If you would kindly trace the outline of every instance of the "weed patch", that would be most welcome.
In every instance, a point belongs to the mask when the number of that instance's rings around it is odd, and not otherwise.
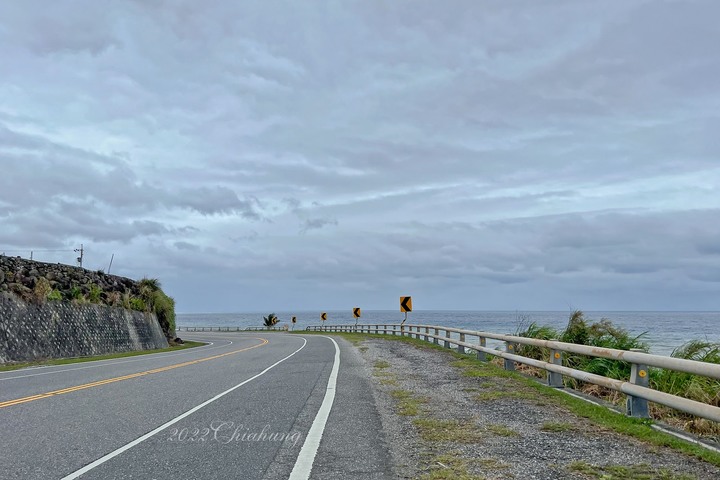
[[[520,436],[517,432],[503,425],[497,424],[490,424],[485,426],[485,430],[498,436],[511,437]]]
[[[558,433],[570,431],[574,430],[575,428],[574,424],[563,422],[546,422],[541,426],[540,430],[547,432],[554,432]]]
[[[570,464],[566,467],[569,471],[580,473],[592,479],[605,480],[618,480],[622,479],[645,480],[697,480],[696,476],[685,474],[676,474],[668,469],[662,468],[656,469],[647,464],[633,465],[628,466],[622,465],[607,465],[603,466],[591,464],[583,461],[578,461]]]
[[[450,453],[438,456],[433,459],[429,472],[420,477],[421,480],[484,480],[484,477],[470,474],[468,471],[468,462],[462,458],[458,453],[450,452]]]
[[[397,389],[399,390],[393,390],[389,393],[397,402],[399,414],[405,416],[417,416],[420,412],[422,403],[426,403],[426,400],[416,397],[410,391]]]
[[[422,438],[427,441],[434,442],[476,443],[482,440],[482,432],[471,422],[460,422],[456,420],[443,420],[431,418],[414,419],[413,423],[417,428]]]

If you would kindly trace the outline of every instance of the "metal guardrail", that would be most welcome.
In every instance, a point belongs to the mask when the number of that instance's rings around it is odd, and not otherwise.
[[[239,327],[217,326],[200,327],[188,326],[178,326],[175,331],[198,332],[230,332],[253,331],[288,331],[287,327]]]
[[[478,360],[487,361],[487,354],[503,358],[505,370],[514,370],[515,362],[547,370],[547,385],[559,388],[563,387],[563,376],[605,387],[628,395],[627,414],[637,417],[649,418],[647,401],[655,402],[709,420],[720,422],[720,408],[711,405],[662,392],[649,388],[649,367],[666,369],[720,380],[720,365],[709,363],[650,354],[634,350],[628,351],[554,341],[429,325],[407,324],[358,324],[360,325],[307,326],[306,331],[345,332],[397,335],[413,337],[438,344],[442,341],[445,348],[455,345],[459,352],[466,353],[466,349],[476,351]],[[572,353],[627,362],[631,364],[631,376],[629,381],[618,380],[563,366],[563,353]],[[550,357],[548,363],[516,354],[517,345],[529,345],[550,349]],[[505,351],[487,348],[487,339],[499,340],[505,343]],[[478,338],[475,343],[468,342],[467,337]],[[458,338],[451,337],[451,333],[457,334]]]

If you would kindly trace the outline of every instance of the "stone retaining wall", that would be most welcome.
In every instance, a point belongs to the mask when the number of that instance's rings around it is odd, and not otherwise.
[[[40,262],[14,257],[0,256],[0,362],[36,360],[46,358],[59,358],[102,354],[168,347],[168,342],[155,314],[127,309],[131,299],[137,299],[141,293],[139,283],[127,278],[67,265]]]
[[[93,271],[69,265],[48,263],[29,260],[18,257],[0,256],[0,293],[11,292],[16,294],[25,300],[33,300],[35,287],[42,277],[47,280],[50,288],[58,291],[65,297],[70,297],[72,289],[76,287],[81,295],[87,295],[92,285],[97,286],[102,292],[101,303],[112,305],[116,299],[124,294],[139,296],[139,288],[136,282],[128,278],[106,274],[101,271]]]
[[[103,305],[87,304],[79,305],[67,302],[50,302],[42,304],[28,304],[13,294],[0,292],[0,363],[9,362],[94,355],[168,347],[168,342],[154,314]]]

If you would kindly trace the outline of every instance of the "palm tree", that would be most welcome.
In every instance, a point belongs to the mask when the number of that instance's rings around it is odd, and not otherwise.
[[[276,324],[277,324],[279,320],[275,314],[271,312],[267,317],[263,317],[264,323],[264,327],[265,325],[268,329],[272,327]]]

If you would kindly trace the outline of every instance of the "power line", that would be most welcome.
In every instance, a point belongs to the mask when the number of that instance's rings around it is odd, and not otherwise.
[[[71,252],[75,250],[69,249],[61,249],[63,250],[57,249],[46,249],[42,250],[36,249],[26,249],[22,250],[3,250],[3,253],[22,253],[30,251],[39,252]]]

